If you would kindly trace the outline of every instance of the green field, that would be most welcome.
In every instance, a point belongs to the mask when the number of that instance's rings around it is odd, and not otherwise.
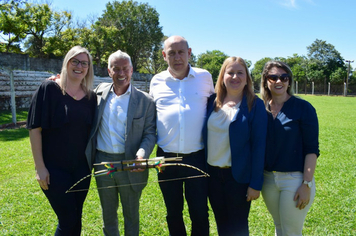
[[[320,129],[320,146],[321,154],[318,160],[315,176],[317,191],[315,200],[309,212],[304,226],[303,235],[356,235],[356,98],[350,97],[337,97],[315,96],[300,96],[311,102],[317,111]],[[35,179],[35,174],[27,130],[20,128],[0,131],[0,235],[53,235],[57,222],[56,217]],[[169,235],[165,219],[165,207],[157,182],[156,171],[150,170],[150,182],[144,190],[141,200],[141,230],[140,235]],[[94,189],[89,191],[83,210],[83,224],[82,235],[102,235],[101,226],[102,226],[101,211],[97,191]],[[272,219],[265,206],[262,197],[253,203],[250,214],[250,235],[274,235],[274,229]],[[0,124],[11,123],[11,114],[2,112],[0,116]],[[217,233],[212,211],[210,210],[211,235],[217,235]],[[184,214],[188,231],[190,230],[189,216],[185,206]],[[123,218],[119,211],[121,233],[123,233]],[[95,189],[95,181],[91,181],[91,187]],[[21,113],[20,118],[27,117]]]

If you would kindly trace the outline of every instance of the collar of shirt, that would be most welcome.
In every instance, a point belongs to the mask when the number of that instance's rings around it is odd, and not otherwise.
[[[116,95],[116,97],[119,97],[129,95],[130,97],[132,88],[131,83],[130,83],[128,88],[124,94],[120,95],[119,96],[115,94],[113,85],[110,90],[110,93],[113,93],[109,95],[112,96]]]
[[[183,79],[181,80],[186,80],[190,78],[194,78],[196,77],[196,73],[192,68],[190,64],[188,64],[189,68],[189,71],[187,76]],[[170,73],[169,69],[168,67],[166,71],[170,75],[166,77],[166,80],[180,80],[176,78]]]

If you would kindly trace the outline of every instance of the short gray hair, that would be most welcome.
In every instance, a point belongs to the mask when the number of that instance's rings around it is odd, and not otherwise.
[[[115,52],[110,55],[108,59],[108,69],[112,68],[111,67],[111,61],[114,59],[125,59],[129,61],[132,68],[132,65],[131,58],[126,52],[122,52],[121,50],[119,50]]]

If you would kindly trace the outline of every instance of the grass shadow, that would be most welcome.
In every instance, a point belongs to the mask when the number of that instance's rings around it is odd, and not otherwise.
[[[9,124],[13,123],[12,120],[12,115],[11,110],[1,110],[0,113],[0,125]],[[16,118],[17,122],[22,121],[26,121],[28,113],[28,109],[17,109],[16,112]]]
[[[24,128],[21,128],[17,129],[9,129],[0,131],[0,142],[13,141],[23,139],[28,137],[29,135],[28,130]]]

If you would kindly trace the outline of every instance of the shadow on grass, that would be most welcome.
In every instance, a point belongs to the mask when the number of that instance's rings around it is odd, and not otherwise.
[[[12,115],[11,110],[0,110],[0,125],[8,124],[13,123],[12,120]],[[16,112],[16,118],[17,122],[23,121],[27,121],[28,109],[17,109]]]
[[[20,128],[18,129],[9,129],[0,131],[0,142],[13,141],[19,140],[25,138],[27,138],[29,135],[28,130],[24,128]]]

